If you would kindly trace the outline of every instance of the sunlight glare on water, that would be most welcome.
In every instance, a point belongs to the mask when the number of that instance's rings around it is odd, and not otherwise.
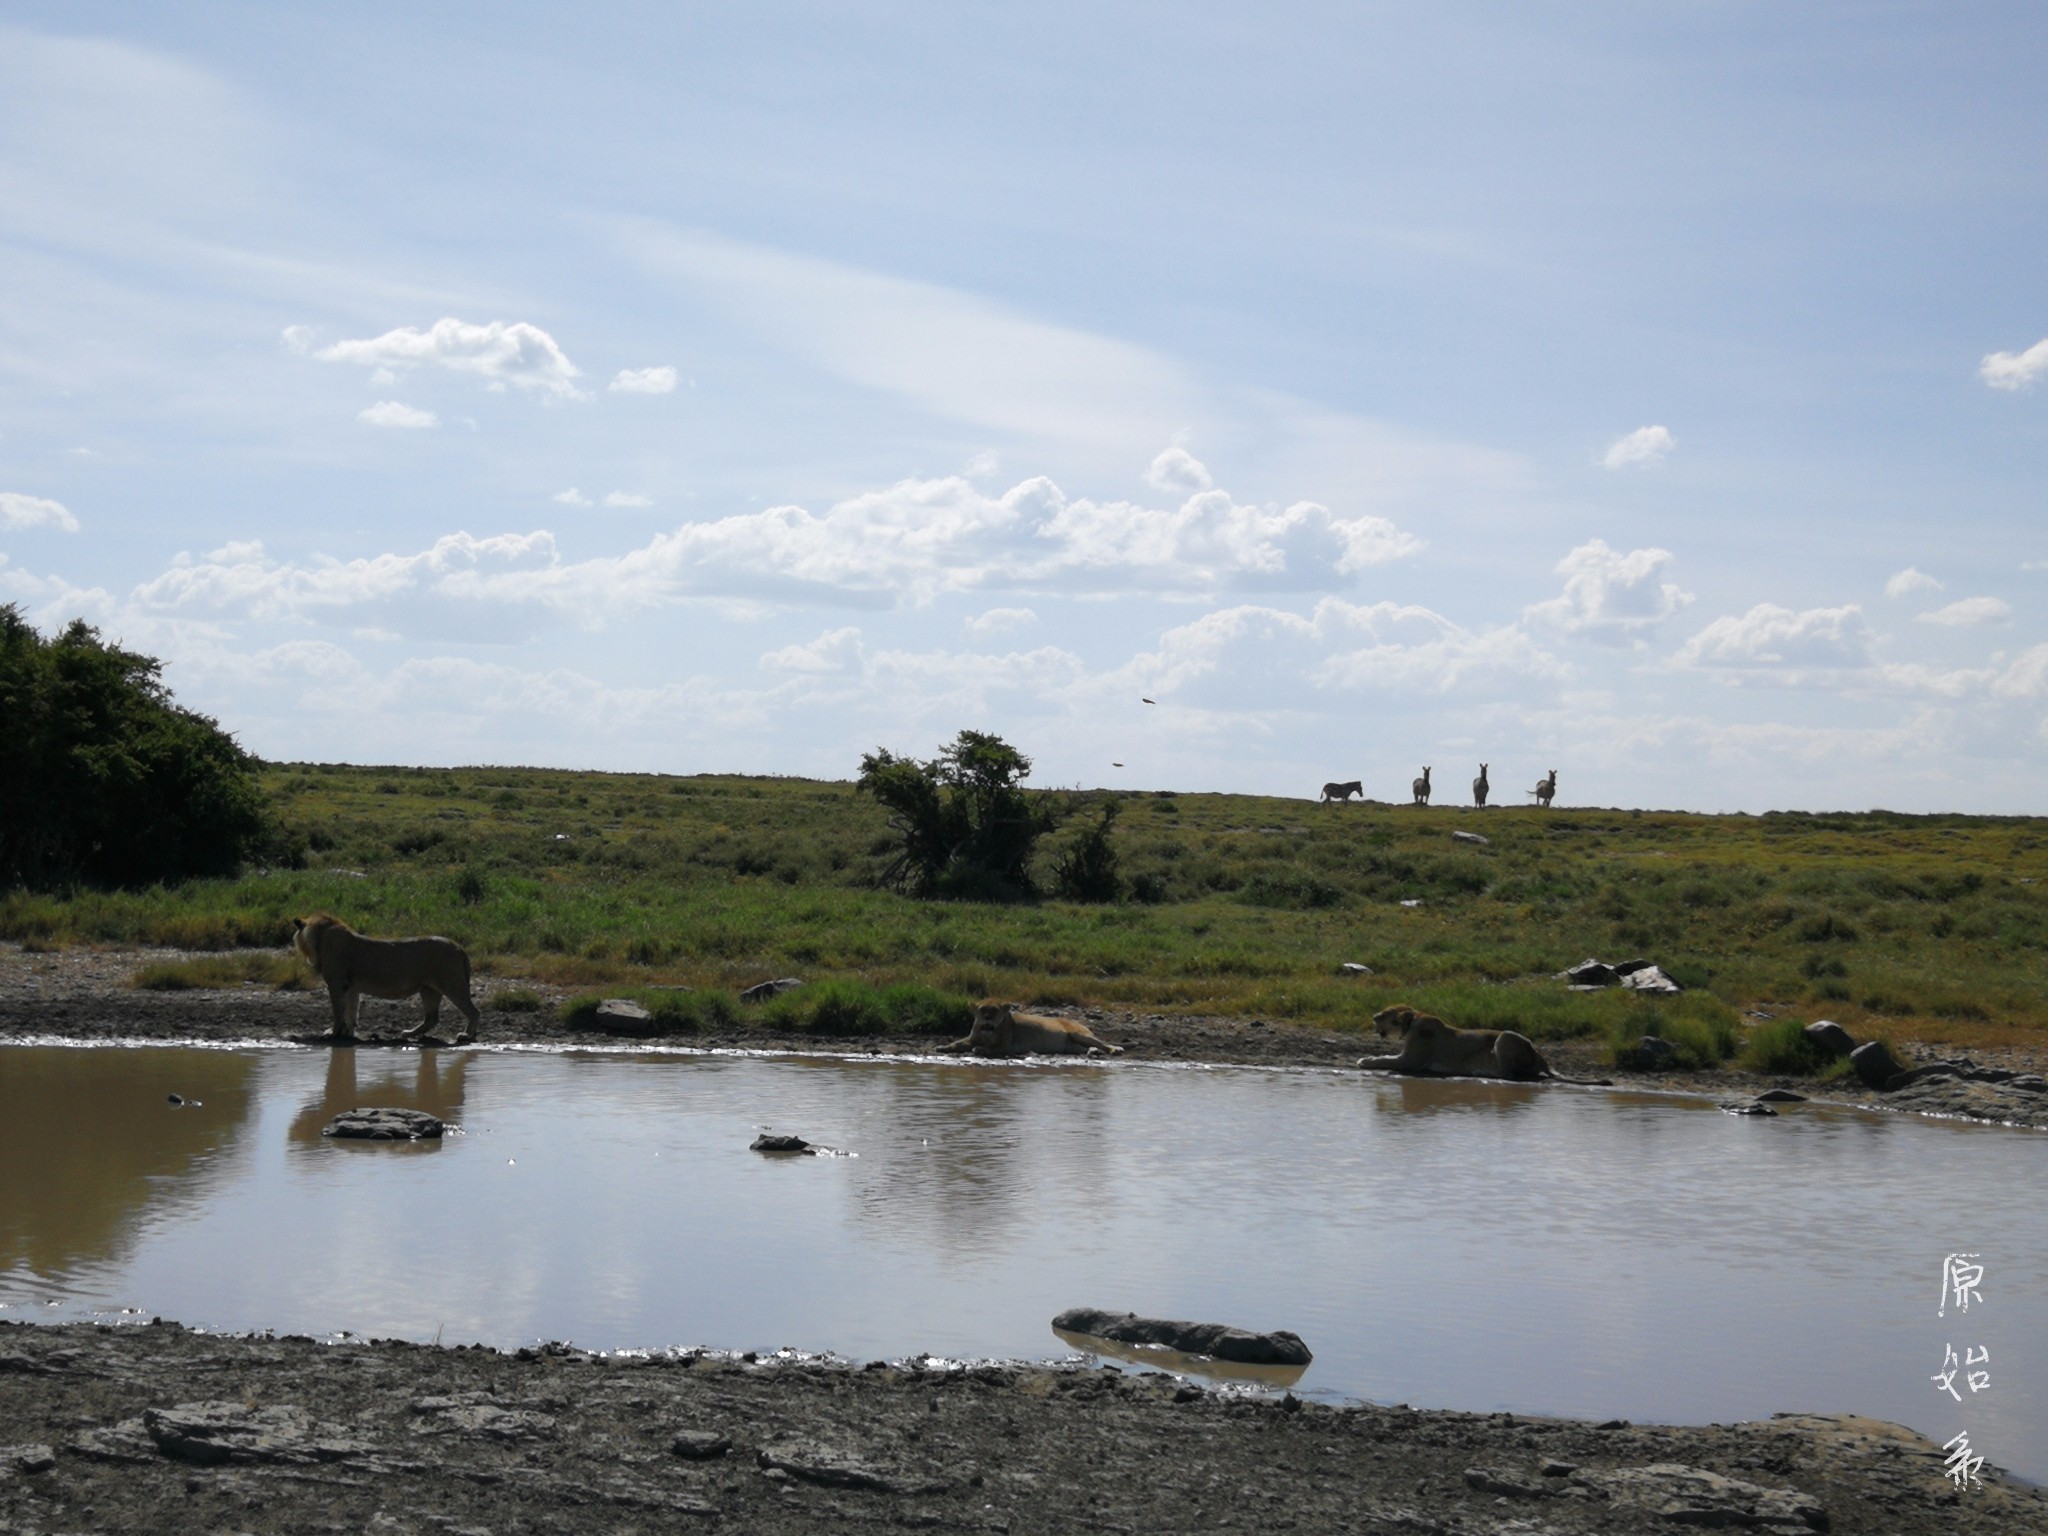
[[[515,1344],[560,1337],[588,1347],[802,1348],[846,1354],[1059,1357],[1049,1319],[1078,1304],[1301,1333],[1317,1355],[1299,1391],[1432,1406],[1703,1423],[1792,1411],[1854,1411],[1908,1423],[1942,1441],[1962,1429],[2001,1466],[2048,1477],[2048,1139],[2033,1133],[1797,1106],[1769,1121],[1728,1117],[1700,1100],[1473,1082],[1374,1080],[1338,1073],[595,1053],[12,1048],[0,1062],[0,1318],[61,1319],[131,1307],[202,1326]],[[462,1133],[413,1147],[338,1143],[318,1134],[331,1115],[361,1103],[428,1108]],[[1949,1344],[1990,1350],[1991,1386],[1955,1404],[1931,1382]],[[1965,1317],[1936,1318],[1944,1257],[1980,1252],[1984,1300]],[[759,1130],[792,1131],[851,1157],[773,1159],[748,1150]]]

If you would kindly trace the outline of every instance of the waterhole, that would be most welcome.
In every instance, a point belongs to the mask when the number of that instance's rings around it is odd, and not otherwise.
[[[1737,1119],[1702,1101],[1627,1093],[1287,1071],[545,1052],[262,1051],[0,1048],[0,1319],[161,1314],[199,1327],[513,1344],[561,1338],[589,1348],[803,1349],[853,1356],[1062,1357],[1051,1317],[1082,1305],[1299,1332],[1316,1354],[1297,1392],[1426,1406],[1696,1423],[1805,1411],[1866,1413],[1951,1438],[2030,1478],[2048,1478],[2048,1144],[2038,1133],[1794,1105],[1775,1119]],[[373,1104],[430,1109],[460,1133],[412,1147],[339,1143],[318,1133],[340,1109]],[[793,1133],[851,1156],[772,1158],[748,1150],[762,1129]],[[1960,1252],[1983,1272],[1967,1312],[1943,1295],[1944,1263]]]

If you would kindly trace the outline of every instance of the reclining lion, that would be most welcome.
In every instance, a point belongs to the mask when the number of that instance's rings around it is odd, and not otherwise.
[[[1122,1054],[1122,1048],[1097,1039],[1085,1024],[1058,1018],[1014,1012],[1011,1005],[990,1000],[977,1005],[970,1034],[966,1038],[937,1048],[942,1053],[962,1053],[985,1057],[1009,1057],[1033,1054]]]
[[[456,1045],[472,1042],[481,1019],[470,994],[471,966],[466,952],[453,941],[438,936],[383,940],[362,937],[339,919],[322,913],[294,921],[294,947],[313,967],[328,988],[334,1016],[333,1037],[340,1042],[353,1040],[362,995],[388,999],[420,995],[424,1006],[424,1022],[403,1032],[406,1039],[418,1039],[437,1024],[441,998],[448,997],[465,1017],[468,1027],[456,1037]]]
[[[1546,1080],[1587,1083],[1595,1080],[1565,1078],[1554,1072],[1531,1040],[1514,1031],[1455,1028],[1434,1015],[1420,1014],[1407,1005],[1394,1005],[1375,1014],[1374,1025],[1382,1035],[1399,1031],[1404,1044],[1395,1056],[1360,1058],[1358,1068],[1415,1075],[1486,1077],[1519,1081]]]

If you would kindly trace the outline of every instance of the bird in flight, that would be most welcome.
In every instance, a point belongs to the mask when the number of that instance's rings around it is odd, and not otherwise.
[[[1141,697],[1141,702],[1148,705],[1152,705],[1156,703],[1156,701],[1148,697]]]

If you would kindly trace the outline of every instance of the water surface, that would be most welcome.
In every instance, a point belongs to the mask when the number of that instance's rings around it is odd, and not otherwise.
[[[0,1317],[66,1318],[132,1308],[202,1326],[515,1344],[560,1337],[588,1347],[800,1348],[848,1355],[1061,1356],[1050,1317],[1077,1304],[1297,1331],[1317,1353],[1299,1391],[1428,1406],[1706,1423],[1792,1410],[1863,1412],[1952,1437],[2037,1480],[2048,1468],[2048,1136],[1811,1106],[1752,1121],[1675,1097],[1304,1072],[497,1051],[251,1051],[0,1047]],[[426,1107],[462,1133],[406,1149],[321,1139],[327,1118],[358,1103]],[[1990,1384],[1956,1404],[1931,1381],[1947,1348],[1989,1350]],[[1968,1314],[1936,1317],[1945,1255],[1977,1252],[1985,1280]],[[771,1126],[857,1156],[767,1159],[747,1145]]]

